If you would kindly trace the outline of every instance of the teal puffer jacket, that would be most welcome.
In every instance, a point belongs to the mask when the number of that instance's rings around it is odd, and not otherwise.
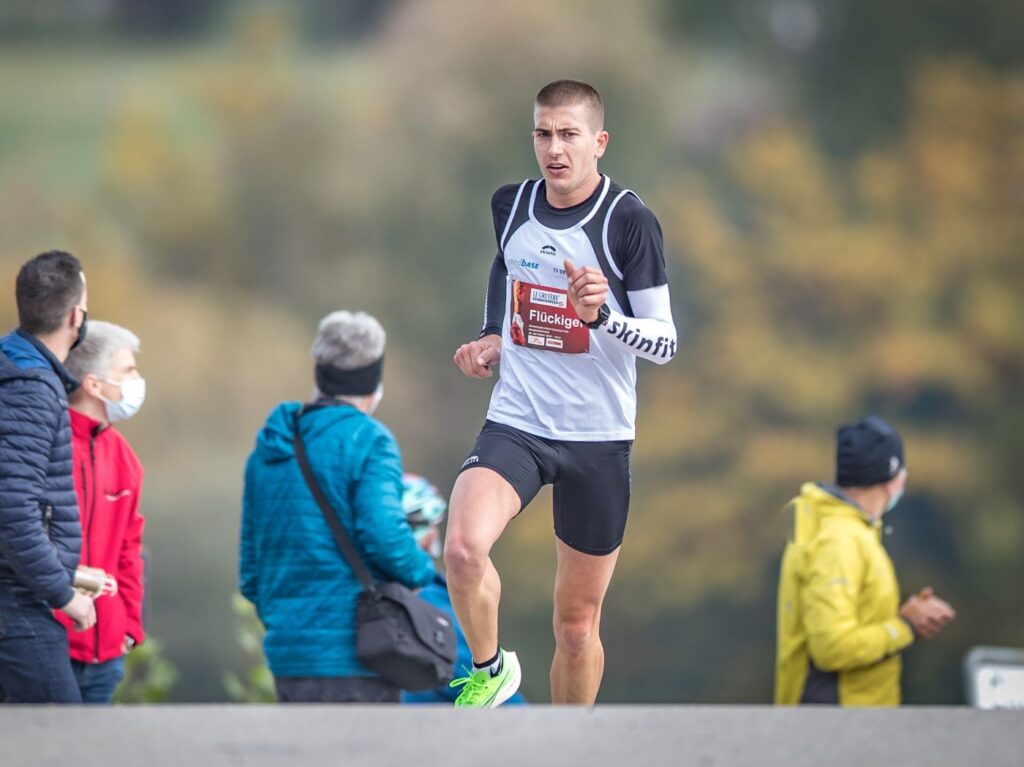
[[[257,439],[246,466],[240,546],[240,590],[255,606],[266,631],[264,650],[274,676],[368,676],[372,674],[357,662],[355,648],[355,603],[361,586],[340,553],[329,528],[304,481],[294,453],[293,421],[302,404],[286,401],[273,410]],[[396,441],[384,425],[349,405],[331,405],[307,412],[301,419],[302,433],[314,474],[371,572],[381,581],[398,581],[411,588],[427,585],[434,573],[428,553],[419,548],[405,519],[402,504],[401,459]]]

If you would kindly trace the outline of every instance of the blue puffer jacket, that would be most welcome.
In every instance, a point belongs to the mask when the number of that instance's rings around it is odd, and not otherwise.
[[[60,608],[73,597],[72,578],[80,557],[81,529],[73,479],[71,435],[67,396],[78,385],[56,358],[36,337],[18,330],[0,338],[0,586],[28,602],[41,601],[53,608]]]
[[[270,415],[247,462],[240,543],[240,586],[242,594],[254,604],[266,630],[263,648],[274,676],[368,676],[372,673],[360,665],[355,654],[355,605],[361,586],[340,553],[329,528],[304,480],[294,454],[293,419],[302,406],[296,402],[280,404]],[[396,440],[382,424],[349,405],[330,405],[307,413],[301,418],[302,432],[313,471],[341,521],[376,579],[399,582],[413,589],[428,583],[434,574],[430,558],[416,543],[402,510],[401,461]]]

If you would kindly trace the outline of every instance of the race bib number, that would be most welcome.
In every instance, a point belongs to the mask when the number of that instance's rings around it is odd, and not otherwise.
[[[512,286],[511,337],[514,344],[542,350],[573,354],[589,352],[590,331],[578,318],[568,298],[566,290],[513,280]]]

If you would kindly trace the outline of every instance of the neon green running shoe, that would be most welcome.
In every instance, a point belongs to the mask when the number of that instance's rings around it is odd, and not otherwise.
[[[517,692],[521,681],[521,668],[516,653],[502,650],[502,667],[499,674],[492,677],[488,669],[476,670],[464,669],[468,676],[453,680],[449,685],[454,688],[459,687],[463,688],[455,702],[455,707],[479,708],[491,708],[499,706]]]

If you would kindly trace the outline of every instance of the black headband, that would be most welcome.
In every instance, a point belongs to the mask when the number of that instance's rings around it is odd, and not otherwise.
[[[383,356],[374,362],[362,368],[348,370],[344,370],[334,366],[318,363],[315,367],[315,379],[319,391],[326,396],[351,395],[369,395],[374,393],[379,386],[382,378]]]

